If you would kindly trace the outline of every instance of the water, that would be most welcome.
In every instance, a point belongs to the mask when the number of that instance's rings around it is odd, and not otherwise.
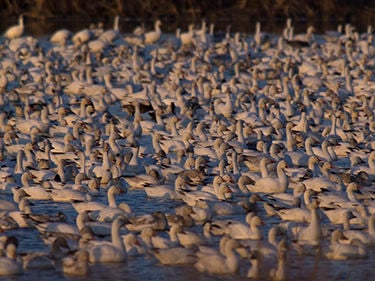
[[[185,266],[173,267],[160,265],[154,258],[143,257],[130,258],[126,264],[91,265],[89,275],[85,277],[67,277],[53,270],[30,270],[24,275],[0,278],[0,280],[37,280],[41,281],[48,280],[60,281],[65,280],[96,280],[100,281],[113,280],[171,280],[178,281],[197,280],[247,280],[246,275],[250,265],[249,260],[242,258],[239,274],[224,276],[215,276],[199,273],[193,266]],[[341,261],[334,261],[318,258],[314,256],[298,256],[294,253],[288,257],[288,267],[290,280],[375,280],[373,269],[375,258],[375,247],[369,247],[369,259]],[[128,203],[136,215],[145,214],[160,210],[168,214],[174,212],[174,208],[181,203],[170,200],[147,199],[143,190],[129,190],[127,194],[123,194],[117,197],[118,203],[123,202]],[[19,240],[19,253],[48,250],[44,244],[38,232],[31,229],[19,229],[8,231],[4,234],[15,235]],[[88,26],[88,22],[77,24],[73,21],[57,22],[52,21],[41,27],[40,23],[32,23],[27,30],[27,34],[38,36],[49,34],[56,29],[64,27],[75,31]],[[73,223],[77,214],[70,203],[37,202],[32,208],[35,213],[56,213],[62,210],[68,217],[68,222]],[[233,32],[239,30],[249,32],[253,31],[255,22],[250,22],[246,25],[232,25]],[[121,27],[124,32],[129,32],[140,22],[123,22]],[[277,28],[264,24],[264,30],[269,32],[280,33],[283,22]],[[95,200],[106,202],[106,197],[103,191]],[[309,23],[303,22],[296,30],[304,30]],[[218,30],[224,30],[227,23],[223,22],[218,25]],[[165,29],[171,31],[175,29],[176,25],[170,24]],[[0,198],[11,200],[10,195],[2,194]],[[267,219],[267,223],[278,223],[277,219]],[[335,29],[337,23],[333,23],[328,29]],[[265,237],[269,226],[262,229]],[[147,23],[150,28],[152,23]]]
[[[220,276],[199,273],[193,266],[180,266],[174,267],[161,265],[153,258],[141,256],[142,257],[129,258],[127,263],[90,265],[90,274],[85,277],[67,277],[53,270],[29,270],[24,275],[0,278],[0,280],[24,281],[35,280],[43,281],[84,280],[98,281],[123,280],[164,280],[187,281],[193,280],[200,281],[220,280],[224,281],[247,280],[246,275],[250,265],[249,260],[242,259],[239,273],[234,275]],[[375,276],[372,271],[375,259],[375,247],[369,248],[369,259],[341,261],[333,261],[319,258],[315,256],[297,256],[294,250],[292,255],[288,256],[289,280],[375,280]],[[163,210],[166,214],[173,213],[173,209],[181,203],[171,200],[164,200],[148,199],[142,190],[129,190],[127,194],[122,194],[117,197],[118,202],[127,202],[137,216],[159,210]],[[35,251],[48,251],[36,229],[18,229],[7,231],[6,235],[15,235],[19,240],[19,253]],[[69,203],[59,203],[38,201],[31,207],[34,213],[56,213],[62,211],[67,214],[69,223],[74,223],[76,212]],[[266,234],[270,224],[280,222],[274,218],[267,218],[268,226],[263,226],[263,233]],[[104,191],[96,200],[106,202]],[[0,195],[1,199],[10,198],[6,195]],[[261,214],[262,219],[266,220],[266,218]]]

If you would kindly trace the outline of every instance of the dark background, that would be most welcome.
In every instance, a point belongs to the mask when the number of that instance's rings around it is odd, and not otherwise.
[[[375,0],[368,1],[360,0],[310,0],[306,1],[298,0],[179,0],[175,1],[169,0],[96,0],[0,0],[1,31],[11,24],[17,23],[17,16],[24,13],[27,26],[26,33],[37,35],[44,34],[62,27],[75,31],[90,23],[103,22],[106,27],[111,26],[114,15],[121,15],[120,26],[122,32],[129,32],[136,24],[143,23],[151,29],[153,21],[157,18],[161,19],[165,25],[161,28],[165,31],[174,31],[177,26],[185,29],[190,22],[199,24],[204,17],[208,23],[215,22],[215,30],[224,30],[230,24],[233,31],[241,31],[246,32],[253,31],[254,25],[257,20],[262,21],[262,30],[270,32],[280,32],[286,18],[291,17],[294,23],[299,23],[297,28],[303,29],[309,24],[313,24],[318,31],[326,30],[333,27],[339,23],[351,23],[363,30],[370,24],[374,24],[375,14]]]

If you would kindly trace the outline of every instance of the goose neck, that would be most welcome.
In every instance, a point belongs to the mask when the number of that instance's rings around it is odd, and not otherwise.
[[[86,223],[85,224],[87,215],[85,212],[81,212],[83,213],[79,213],[76,218],[76,223],[78,230],[82,230],[85,227]]]
[[[322,237],[322,233],[319,216],[318,217],[317,207],[312,207],[310,214],[311,214],[310,223],[309,227],[311,230],[314,236],[314,238],[313,236],[314,241],[320,241]]]
[[[58,162],[57,172],[60,177],[61,181],[61,182],[65,183],[66,182],[66,178],[64,168],[64,164],[62,160]]]
[[[17,154],[16,164],[15,171],[16,174],[22,174],[24,172],[23,161],[24,153],[21,149]]]
[[[371,236],[371,238],[372,236],[374,240],[375,238],[375,214],[373,214],[369,217],[368,222],[368,231]]]
[[[227,243],[225,249],[226,263],[230,272],[233,272],[237,271],[239,263],[238,258],[234,251],[234,249],[230,244],[232,243]]]
[[[120,229],[121,225],[120,225],[123,219],[120,216],[113,221],[111,229],[112,242],[114,246],[120,250],[126,259],[126,257],[127,253],[124,245],[123,240],[120,234]]]

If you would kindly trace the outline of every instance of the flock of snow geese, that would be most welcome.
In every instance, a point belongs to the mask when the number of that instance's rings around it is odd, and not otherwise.
[[[294,34],[292,22],[288,18],[282,35],[263,33],[258,22],[254,34],[215,33],[213,24],[190,25],[187,33],[177,29],[176,35],[161,33],[162,22],[158,19],[152,32],[140,27],[130,34],[121,34],[117,16],[112,30],[95,26],[75,32],[60,29],[47,40],[25,36],[24,20],[21,15],[18,24],[7,29],[2,38],[0,70],[0,192],[0,249],[0,275],[22,274],[32,269],[54,268],[67,275],[87,275],[93,263],[124,263],[135,257],[153,258],[157,264],[194,266],[197,271],[269,280],[286,280],[293,269],[289,265],[292,259],[308,255],[324,260],[366,259],[375,244],[375,82],[374,35],[370,25],[366,33],[358,33],[350,23],[319,35],[310,26],[305,34]],[[7,233],[19,228],[35,228],[45,244],[45,251],[29,251],[21,254],[16,250],[20,239]],[[40,202],[56,204],[55,212],[35,212]],[[73,212],[69,216],[57,207],[71,205]],[[139,206],[139,193],[145,201]],[[135,211],[135,204],[144,212]],[[161,208],[168,203],[172,208]]]

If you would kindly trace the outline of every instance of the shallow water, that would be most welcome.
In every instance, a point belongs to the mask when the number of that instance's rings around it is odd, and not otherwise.
[[[193,266],[162,266],[153,258],[141,256],[141,257],[130,257],[127,263],[91,265],[89,274],[85,277],[67,277],[53,270],[29,270],[24,275],[0,278],[0,280],[37,280],[41,281],[84,280],[102,281],[111,280],[164,280],[187,281],[193,280],[200,281],[220,280],[224,281],[249,280],[246,275],[250,265],[248,260],[242,258],[239,274],[219,276],[199,273]],[[375,247],[368,249],[369,255],[368,259],[340,261],[334,261],[312,256],[299,256],[295,254],[288,255],[288,262],[289,280],[359,280],[375,280],[373,269],[375,262]],[[173,212],[173,208],[182,203],[171,200],[158,200],[146,198],[142,190],[129,190],[127,194],[117,196],[117,202],[125,202],[129,204],[136,215],[150,213],[157,210],[161,210],[168,214]],[[15,235],[19,240],[19,253],[35,251],[48,251],[36,229],[18,229],[7,231],[6,235]],[[69,203],[59,203],[38,201],[32,208],[34,213],[55,213],[62,210],[68,217],[68,222],[74,223],[76,212]],[[280,222],[275,218],[267,218],[268,226],[264,226],[263,231],[265,236],[270,224]],[[106,202],[106,198],[103,192],[99,201]],[[10,197],[1,194],[0,199]],[[219,237],[213,237],[216,241]]]
[[[67,277],[53,270],[30,270],[23,275],[5,278],[0,278],[0,280],[52,280],[56,281],[65,280],[167,280],[181,281],[190,280],[247,280],[246,275],[250,265],[249,261],[244,258],[241,262],[240,272],[236,275],[222,276],[215,276],[199,273],[193,266],[185,266],[173,267],[160,265],[154,258],[141,257],[129,258],[127,264],[117,264],[95,265],[90,266],[90,274],[86,277]],[[375,280],[373,272],[375,263],[375,247],[368,249],[369,255],[368,259],[343,261],[332,261],[312,256],[298,256],[294,254],[288,257],[289,280]],[[171,200],[147,199],[143,190],[129,190],[127,194],[123,194],[117,197],[117,203],[124,202],[128,203],[136,215],[148,214],[154,211],[162,211],[166,213],[173,213],[175,207],[182,203]],[[19,229],[7,231],[6,235],[15,235],[19,240],[19,253],[48,250],[36,229],[29,229]],[[73,223],[77,214],[70,203],[59,203],[38,201],[31,209],[36,213],[56,213],[62,210],[68,217],[68,222]],[[270,224],[279,223],[279,219],[267,218],[269,225],[262,228],[265,237]],[[95,199],[106,203],[105,192],[101,192]],[[9,195],[1,194],[0,198],[12,200]]]

